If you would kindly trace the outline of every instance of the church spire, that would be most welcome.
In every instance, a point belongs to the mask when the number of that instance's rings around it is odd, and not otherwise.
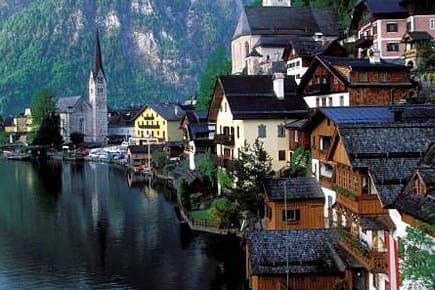
[[[93,71],[93,76],[96,77],[100,69],[104,77],[104,72],[102,62],[101,51],[100,46],[99,31],[97,27],[96,31],[95,50],[95,55]]]

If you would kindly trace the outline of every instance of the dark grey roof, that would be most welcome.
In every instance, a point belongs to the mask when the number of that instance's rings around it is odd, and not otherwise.
[[[278,99],[273,88],[273,75],[232,75],[230,76],[219,76],[219,82],[229,103],[234,119],[256,119],[260,118],[271,119],[275,119],[297,117],[303,116],[309,110],[303,98],[296,96],[296,83],[293,76],[287,76],[284,81],[285,99]]]
[[[390,206],[395,200],[430,144],[435,141],[435,122],[416,123],[395,123],[373,124],[343,125],[339,126],[339,133],[353,167],[358,168],[368,168],[378,191],[378,195],[384,207]]]
[[[129,147],[128,145],[128,150],[133,154],[143,154],[148,152],[146,147],[141,145],[130,145]]]
[[[414,180],[410,179],[406,187],[404,187],[401,193],[394,203],[394,207],[400,211],[409,214],[417,219],[432,225],[435,224],[435,144],[432,144],[430,148],[427,151],[415,172],[421,176],[425,183],[427,191],[425,194],[418,194],[415,187]]]
[[[196,180],[200,180],[201,176],[201,175],[198,171],[194,170],[190,170],[186,168],[181,167],[177,167],[172,171],[174,178],[174,183],[173,181],[174,188],[178,188],[179,185],[182,180],[186,182],[188,186],[192,185]]]
[[[404,34],[402,38],[402,42],[406,42],[423,41],[429,41],[433,39],[433,37],[426,31],[411,31],[413,32],[408,32]]]
[[[351,29],[354,29],[358,27],[358,23],[361,18],[366,5],[370,14],[374,16],[378,19],[391,18],[389,19],[406,18],[409,14],[408,10],[405,7],[400,5],[401,0],[361,0],[356,4],[353,14],[351,24]]]
[[[58,99],[56,103],[56,110],[59,112],[65,112],[69,109],[73,108],[82,98],[81,96],[70,96],[68,97],[63,97]]]
[[[281,179],[273,179],[268,182],[266,190],[268,198],[273,201],[280,201],[284,200],[286,195],[288,200],[315,199],[324,199],[324,195],[320,186],[316,179],[313,177],[295,177],[297,178]]]
[[[235,39],[243,35],[312,35],[316,32],[321,32],[327,36],[339,36],[338,15],[334,9],[321,9],[306,7],[282,7],[246,6],[242,12],[235,31],[233,37]]]
[[[159,104],[151,105],[149,106],[153,109],[165,119],[165,120],[170,121],[180,121],[183,116],[184,112],[182,108],[177,104],[169,103],[161,103]]]
[[[190,133],[193,135],[204,133],[215,132],[215,125],[213,124],[203,123],[199,123],[201,124],[189,124],[188,128]],[[210,127],[213,127],[214,129],[210,129]]]
[[[401,64],[398,64],[381,60],[381,63],[370,63],[369,59],[365,58],[353,58],[333,56],[325,56],[319,55],[318,58],[324,63],[330,66],[342,66],[349,67],[353,69],[366,70],[403,70],[405,71],[409,69],[408,67]]]
[[[186,110],[185,113],[186,116],[189,123],[189,124],[193,124],[207,121],[207,111],[193,110]]]
[[[265,36],[261,36],[259,40],[254,44],[254,48],[259,47],[280,47],[284,48],[288,45],[288,43],[295,37],[286,35],[284,36],[269,35]]]
[[[249,54],[247,57],[262,57],[262,55],[254,48]]]
[[[348,261],[352,260],[345,252],[341,250],[338,244],[338,238],[335,231],[327,229],[318,229],[316,230],[267,231],[255,231],[251,232],[246,235],[246,241],[249,252],[249,259],[251,274],[256,275],[281,275],[286,274],[287,257],[289,262],[289,274],[320,273],[335,273],[344,271]]]
[[[384,215],[370,215],[360,216],[360,224],[362,228],[362,230],[366,231],[367,230],[393,230],[396,228],[394,223],[391,218],[388,214]]]
[[[286,125],[286,128],[291,129],[299,129],[303,127],[304,127],[304,126],[308,121],[308,119],[302,119],[298,120],[291,122]]]

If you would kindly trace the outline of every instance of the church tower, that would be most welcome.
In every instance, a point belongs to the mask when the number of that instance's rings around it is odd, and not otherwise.
[[[291,7],[291,0],[263,0],[263,6],[278,6]]]
[[[93,68],[90,73],[89,84],[89,102],[91,106],[91,122],[92,134],[91,138],[93,142],[105,144],[108,133],[107,103],[107,89],[106,80],[103,68],[100,44],[99,33],[98,28],[96,32],[95,49],[95,54]]]

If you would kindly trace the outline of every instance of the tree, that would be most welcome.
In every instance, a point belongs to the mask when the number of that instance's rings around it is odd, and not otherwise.
[[[200,157],[198,164],[198,169],[204,177],[205,176],[210,182],[212,187],[214,187],[216,176],[217,173],[216,168],[212,162],[211,151],[209,148],[208,150],[205,154]]]
[[[33,145],[49,145],[53,147],[59,148],[63,142],[63,139],[60,133],[60,118],[58,114],[54,113],[51,113],[43,118],[42,123],[39,128],[33,141]]]
[[[251,6],[262,6],[262,4],[263,0],[252,0]]]
[[[305,149],[298,147],[300,148],[296,148],[296,149],[292,155],[290,165],[290,177],[310,176],[311,172],[311,154],[309,149]]]
[[[32,123],[35,128],[39,128],[42,124],[44,118],[45,118],[56,111],[56,98],[52,91],[46,88],[41,88],[37,93],[32,103],[31,111],[32,113]]]
[[[435,48],[432,43],[422,50],[420,56],[420,60],[418,64],[418,69],[419,71],[424,73],[425,72],[429,69],[431,69],[435,68]]]
[[[197,103],[197,108],[203,110],[207,108],[212,98],[214,92],[214,88],[216,80],[219,75],[225,75],[231,73],[231,61],[227,58],[225,50],[223,46],[218,46],[209,56],[206,65],[205,69],[200,75],[199,79],[199,83]]]
[[[253,215],[256,215],[258,221],[260,221],[260,212],[263,208],[264,204],[264,185],[266,180],[272,176],[272,159],[268,153],[264,150],[263,143],[257,139],[256,139],[252,147],[245,141],[244,145],[240,148],[238,158],[233,163],[232,176],[235,181],[235,187],[234,191],[236,199],[242,210],[246,210]]]
[[[435,243],[435,239],[425,232],[430,232],[434,233],[435,229],[434,225],[430,225],[424,224],[418,228],[407,226],[406,232],[406,236],[400,240],[400,254],[402,261],[400,264],[401,276],[402,283],[407,286],[405,289],[434,289],[435,285],[435,255],[434,251]]]

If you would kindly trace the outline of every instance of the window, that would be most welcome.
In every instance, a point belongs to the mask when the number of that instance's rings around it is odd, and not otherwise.
[[[363,71],[359,71],[358,74],[358,80],[362,82],[367,82],[368,80],[367,72]]]
[[[319,107],[320,103],[320,101],[319,97],[316,97],[316,107]]]
[[[278,160],[281,161],[285,161],[286,157],[285,159],[286,155],[286,151],[284,150],[279,150],[278,153]]]
[[[225,101],[224,106],[224,111],[227,112],[227,104]]]
[[[399,44],[397,43],[387,43],[387,51],[391,52],[395,52],[399,51]]]
[[[319,143],[320,147],[319,146],[320,150],[328,150],[330,146],[332,141],[332,137],[328,136],[321,136],[319,140],[320,140],[320,145]]]
[[[237,136],[237,138],[240,138],[240,129],[238,125],[236,128]]]
[[[383,71],[379,72],[378,73],[378,78],[379,82],[386,82],[387,80],[387,72]]]
[[[340,96],[339,99],[340,99],[339,103],[340,101],[340,106],[344,106],[344,96]]]
[[[376,24],[374,24],[372,29],[373,31],[372,30],[374,36],[375,35],[377,34],[377,28]]]
[[[407,31],[411,31],[412,30],[411,21],[408,21],[407,24]]]
[[[330,97],[328,99],[328,106],[333,106],[333,99],[334,98]]]
[[[435,30],[435,18],[431,18],[430,21],[430,28],[431,30]]]
[[[294,221],[299,221],[300,219],[300,209],[287,209],[287,212],[286,210],[282,210],[282,221],[285,222],[286,220],[286,211],[287,213],[287,221],[291,222]]]
[[[296,130],[294,134],[295,134],[295,139],[294,139],[297,144],[299,141],[299,131]]]
[[[322,97],[322,107],[325,107],[326,105],[326,97]]]
[[[277,129],[278,131],[277,133],[278,137],[285,137],[285,127],[282,125],[278,125]]]
[[[266,138],[266,126],[262,125],[261,125],[259,126],[258,127],[258,137],[261,138]]]
[[[105,90],[103,88],[98,88],[98,93],[101,93]]]
[[[387,23],[386,28],[388,33],[389,32],[398,32],[398,24],[396,23]]]

